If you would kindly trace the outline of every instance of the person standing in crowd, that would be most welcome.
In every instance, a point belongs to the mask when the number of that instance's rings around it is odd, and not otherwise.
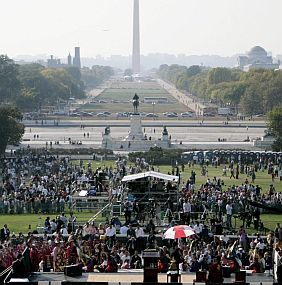
[[[68,233],[74,232],[75,230],[75,226],[76,218],[72,212],[71,211],[70,216],[68,220]]]
[[[109,227],[106,228],[106,235],[107,241],[109,248],[113,248],[112,247],[114,244],[116,236],[116,231],[115,227],[111,224],[110,223]]]
[[[26,268],[23,261],[24,257],[23,257],[22,253],[18,253],[17,258],[13,263],[12,266],[12,277],[15,278],[23,278],[27,277],[27,275]]]
[[[56,242],[55,240],[55,246],[52,253],[53,259],[53,266],[54,272],[63,272],[66,265],[66,254],[64,249],[63,242],[61,242],[57,240]]]
[[[0,233],[1,241],[4,241],[9,238],[10,234],[10,230],[8,229],[7,224],[4,224],[4,227],[2,228]]]
[[[40,255],[35,243],[34,242],[31,246],[30,253],[31,271],[34,272],[38,272],[39,270]]]
[[[280,223],[277,223],[275,228],[274,231],[274,235],[276,239],[281,241],[282,239],[282,227],[281,229]]]
[[[139,251],[143,250],[144,242],[144,231],[142,227],[141,228],[139,224],[138,224],[136,229],[135,229],[136,245],[136,249]]]
[[[74,240],[71,239],[68,244],[66,251],[67,264],[69,265],[73,265],[78,263],[78,258],[77,249],[75,245]]]
[[[227,217],[226,224],[227,228],[230,228],[228,229],[232,228],[232,212],[233,208],[230,201],[228,201],[226,205],[226,213]]]
[[[124,204],[124,212],[125,220],[126,224],[129,224],[131,220],[132,209],[132,205],[130,201],[127,199]]]
[[[183,204],[183,211],[184,219],[184,223],[188,225],[190,224],[191,210],[191,208],[192,210],[191,205],[188,199],[185,199],[184,203]]]

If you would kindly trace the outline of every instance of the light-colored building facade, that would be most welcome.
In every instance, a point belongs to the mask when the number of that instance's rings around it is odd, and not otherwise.
[[[280,64],[279,60],[277,63],[273,63],[273,58],[267,54],[266,50],[263,48],[259,46],[255,46],[249,51],[247,55],[238,57],[238,67],[242,70],[247,71],[251,69],[259,68],[268,69],[278,69]]]

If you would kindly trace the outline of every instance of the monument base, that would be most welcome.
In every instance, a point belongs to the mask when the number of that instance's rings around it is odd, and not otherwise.
[[[142,140],[144,139],[144,135],[142,127],[141,118],[140,114],[139,113],[135,113],[130,116],[130,130],[129,134],[126,138],[127,141],[136,140]]]
[[[118,151],[128,151],[126,152],[135,151],[147,151],[153,147],[160,147],[164,149],[169,149],[172,147],[170,138],[167,131],[165,126],[161,138],[152,140],[151,138],[144,135],[142,126],[141,117],[139,113],[133,113],[130,118],[130,130],[128,135],[123,139],[116,139],[111,137],[110,132],[110,128],[107,126],[103,135],[102,146],[103,149],[108,149]]]

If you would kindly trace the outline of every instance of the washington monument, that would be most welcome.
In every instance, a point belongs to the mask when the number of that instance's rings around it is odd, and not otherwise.
[[[139,20],[139,0],[134,0],[134,6],[133,25],[133,44],[132,63],[132,70],[133,74],[139,74],[140,72],[140,39]]]

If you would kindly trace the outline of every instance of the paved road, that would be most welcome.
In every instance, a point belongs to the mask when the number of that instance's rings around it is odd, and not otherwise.
[[[230,121],[226,126],[224,120],[206,120],[202,121],[196,120],[174,120],[176,119],[168,120],[163,119],[153,120],[146,120],[142,119],[142,123],[145,127],[147,126],[156,127],[160,126],[183,127],[226,127],[233,128],[231,127],[240,128],[266,128],[266,121]],[[98,127],[115,126],[126,127],[130,126],[130,119],[95,119],[88,119],[84,120],[76,119],[68,119],[70,120],[62,119],[57,119],[55,120],[48,120],[41,122],[42,121],[37,122],[33,120],[27,120],[23,123],[28,127],[53,127],[58,123],[58,127],[70,127],[79,126],[83,124],[87,127]]]

